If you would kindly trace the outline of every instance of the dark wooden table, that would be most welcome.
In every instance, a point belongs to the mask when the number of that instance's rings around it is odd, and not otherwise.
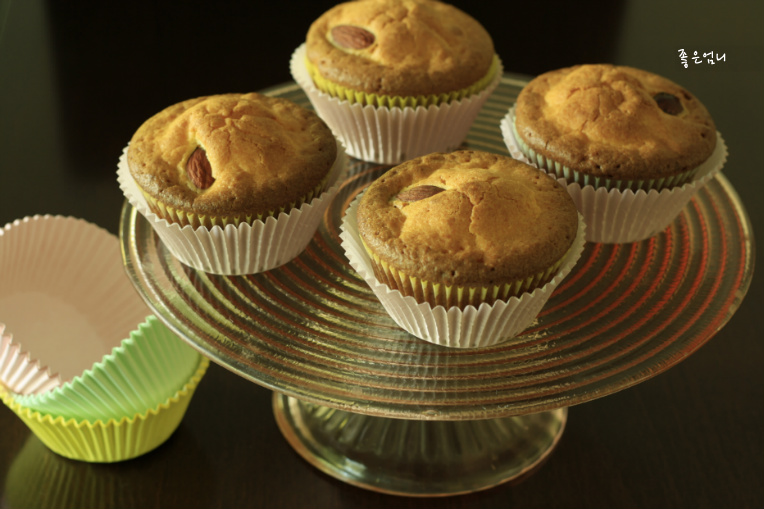
[[[0,406],[0,505],[8,508],[45,507],[459,507],[644,507],[733,508],[764,507],[764,418],[763,283],[759,270],[741,307],[716,336],[691,357],[658,376],[619,393],[572,407],[562,440],[547,462],[529,478],[474,494],[423,500],[382,495],[344,484],[311,467],[283,440],[272,415],[270,391],[212,364],[177,432],[160,448],[138,459],[108,466],[66,460],[47,450],[7,408]],[[116,233],[123,198],[115,179],[117,157],[143,119],[174,102],[203,94],[254,91],[289,81],[288,58],[302,40],[309,25],[331,2],[109,2],[0,0],[0,224],[40,212],[81,217]],[[764,114],[764,39],[760,31],[764,3],[746,0],[735,2],[612,2],[607,8],[574,1],[498,8],[499,2],[454,2],[480,20],[491,31],[507,71],[531,75],[562,66],[588,62],[610,62],[640,67],[666,76],[690,88],[710,109],[731,150],[724,173],[737,190],[758,234],[764,225],[762,130]],[[693,63],[693,51],[726,57],[714,65]],[[678,50],[688,52],[688,68],[683,67]]]

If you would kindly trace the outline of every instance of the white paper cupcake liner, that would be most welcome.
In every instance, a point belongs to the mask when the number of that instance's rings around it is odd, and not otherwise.
[[[176,336],[154,316],[150,316],[141,324],[108,355],[78,376],[59,387],[41,394],[19,395],[14,398],[20,405],[42,413],[69,419],[106,422],[111,419],[118,420],[140,414],[163,403],[181,388],[198,366],[200,354]]]
[[[666,229],[674,220],[698,190],[704,186],[723,168],[728,155],[727,146],[718,131],[716,148],[708,160],[699,167],[693,180],[680,186],[662,190],[638,191],[598,188],[567,182],[561,178],[557,180],[564,185],[573,199],[587,226],[586,241],[601,243],[627,243],[640,241],[656,235]],[[505,143],[512,157],[537,167],[539,166],[523,154],[515,139],[512,125],[514,114],[514,105],[502,120],[500,126]]]
[[[247,224],[194,228],[190,226],[183,227],[159,217],[150,210],[145,198],[131,176],[127,162],[127,146],[123,151],[119,161],[117,174],[120,187],[128,200],[151,224],[163,243],[174,257],[189,267],[206,272],[221,275],[242,275],[259,273],[273,269],[290,261],[299,255],[311,241],[327,207],[337,192],[341,183],[341,177],[347,166],[347,157],[342,144],[337,142],[337,158],[329,173],[327,189],[313,200],[287,213],[282,212],[277,217],[270,217]]]
[[[0,230],[0,322],[5,323],[5,331],[41,366],[48,366],[51,372],[60,374],[62,384],[79,375],[110,352],[151,313],[132,285],[124,270],[118,237],[99,227],[80,219],[57,216],[35,216],[14,221]]]
[[[431,306],[427,303],[418,303],[412,296],[405,296],[398,291],[378,282],[374,276],[371,259],[363,247],[357,228],[356,213],[360,198],[360,194],[348,207],[341,226],[341,244],[352,267],[366,282],[394,321],[402,328],[416,337],[438,345],[457,348],[474,348],[491,346],[515,337],[532,324],[554,290],[572,269],[580,257],[584,246],[585,227],[580,213],[578,233],[556,276],[545,285],[519,297],[513,297],[506,301],[498,301],[491,305],[482,304],[477,308],[469,306],[462,310],[456,307]]]
[[[316,111],[347,147],[347,153],[360,160],[382,164],[397,164],[406,160],[435,152],[448,152],[460,146],[483,105],[500,81],[503,70],[500,62],[496,77],[486,89],[462,100],[426,108],[379,108],[368,105],[354,104],[334,98],[316,88],[305,66],[305,43],[293,52],[290,64],[291,75],[305,92]]]
[[[31,358],[29,352],[24,352],[21,345],[13,340],[12,334],[6,332],[6,325],[0,322],[0,384],[13,393],[25,395],[43,393],[61,385],[61,378],[57,374],[53,374],[47,366],[41,366],[40,362]]]

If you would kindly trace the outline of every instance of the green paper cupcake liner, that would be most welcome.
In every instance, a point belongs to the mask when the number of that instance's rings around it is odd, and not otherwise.
[[[131,417],[164,402],[181,388],[198,366],[200,354],[171,332],[168,328],[152,315],[100,361],[77,377],[52,390],[43,393],[15,396],[16,401],[23,406],[39,412],[69,419],[106,422],[112,419],[119,420],[124,417]]]
[[[543,272],[527,278],[496,285],[472,286],[447,285],[439,283],[433,283],[408,274],[383,260],[369,249],[361,238],[361,243],[371,259],[374,275],[380,283],[385,284],[392,289],[400,291],[402,295],[414,297],[418,302],[448,308],[455,306],[463,309],[469,306],[479,307],[481,303],[492,304],[497,301],[506,301],[523,293],[532,291],[550,281],[559,270],[561,265],[567,254]]]
[[[30,429],[50,450],[69,459],[89,462],[106,463],[128,460],[150,452],[165,442],[177,428],[184,416],[194,392],[209,366],[209,359],[201,356],[197,369],[184,386],[165,402],[141,414],[116,420],[90,422],[85,420],[66,419],[32,410],[19,404],[10,393],[0,387],[0,398]]]
[[[516,128],[514,114],[511,120],[512,133],[519,149],[533,164],[558,178],[562,178],[568,183],[577,183],[582,186],[591,186],[597,188],[615,189],[621,191],[630,190],[634,192],[641,190],[648,191],[652,189],[658,191],[681,186],[693,180],[697,172],[697,168],[672,176],[658,179],[636,180],[622,180],[584,174],[538,153],[526,144],[519,135]]]
[[[406,97],[385,95],[356,91],[330,81],[321,76],[316,67],[306,57],[305,64],[308,72],[316,87],[321,91],[331,96],[352,104],[371,105],[376,107],[399,108],[412,107],[410,108],[424,107],[457,101],[480,92],[491,84],[500,68],[500,61],[497,55],[494,55],[491,65],[487,74],[474,84],[463,89],[448,93],[427,95],[411,96]]]
[[[280,213],[289,211],[311,201],[315,197],[320,195],[326,188],[328,180],[328,174],[316,187],[313,191],[309,192],[307,195],[277,209],[264,214],[230,217],[195,214],[179,208],[173,207],[150,195],[140,188],[140,192],[145,198],[151,212],[172,223],[178,223],[181,227],[190,226],[195,229],[201,227],[210,228],[217,226],[224,228],[229,224],[237,227],[243,223],[251,224],[255,221],[263,221],[268,217],[277,218]]]

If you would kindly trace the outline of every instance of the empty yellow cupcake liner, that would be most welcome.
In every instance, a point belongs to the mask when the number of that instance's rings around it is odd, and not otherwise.
[[[433,306],[442,306],[448,309],[454,306],[463,309],[469,306],[479,307],[481,303],[492,304],[497,301],[505,301],[546,284],[558,272],[567,253],[559,260],[544,271],[530,277],[497,285],[469,286],[448,285],[440,283],[433,283],[414,276],[409,275],[383,260],[375,253],[370,250],[362,238],[361,243],[370,257],[374,274],[378,281],[406,296],[414,297],[420,303],[428,303]]]
[[[201,356],[198,368],[185,385],[170,398],[156,407],[134,417],[104,422],[100,420],[94,422],[71,419],[41,413],[20,405],[4,387],[0,386],[0,398],[30,429],[46,446],[59,455],[72,459],[89,462],[107,463],[122,461],[137,457],[152,451],[166,441],[178,427],[187,409],[193,394],[207,370],[210,360]]]
[[[514,115],[512,115],[510,124],[514,138],[519,149],[533,164],[558,178],[562,178],[569,183],[577,183],[583,187],[589,185],[595,188],[615,189],[621,191],[630,190],[634,192],[641,190],[648,191],[653,189],[657,191],[681,186],[693,180],[697,172],[697,168],[671,176],[658,179],[636,180],[625,180],[594,176],[582,173],[538,153],[526,144],[517,132]]]
[[[494,55],[491,65],[487,74],[471,86],[448,93],[413,96],[394,96],[369,93],[354,90],[332,82],[321,75],[315,65],[306,58],[305,63],[308,72],[316,87],[321,91],[341,100],[345,100],[352,104],[372,105],[376,107],[399,108],[416,108],[420,106],[424,107],[457,101],[480,92],[491,84],[500,68],[500,61],[497,55]]]
[[[328,174],[316,187],[305,196],[279,208],[264,214],[231,217],[195,214],[179,208],[173,207],[150,195],[139,186],[140,192],[145,198],[151,212],[171,223],[178,223],[181,227],[190,226],[195,229],[201,227],[211,228],[217,225],[224,229],[229,223],[236,227],[243,223],[252,224],[255,220],[263,221],[268,217],[277,218],[281,212],[287,213],[291,210],[310,202],[313,198],[320,195],[326,188],[329,176]]]

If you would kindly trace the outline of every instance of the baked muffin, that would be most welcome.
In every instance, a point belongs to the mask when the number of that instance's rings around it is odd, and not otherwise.
[[[477,151],[458,151],[449,154],[437,153],[410,160],[392,169],[369,186],[358,207],[357,218],[359,234],[371,257],[376,278],[393,289],[432,305],[465,307],[505,300],[544,285],[556,274],[563,259],[572,246],[578,227],[578,215],[572,199],[556,181],[533,167],[505,156]]]
[[[149,119],[137,130],[121,158],[118,171],[120,185],[131,204],[149,220],[170,252],[183,263],[199,270],[224,275],[250,274],[270,270],[296,257],[310,241],[328,204],[338,189],[338,181],[346,162],[344,150],[325,123],[313,112],[285,99],[251,93],[215,95],[188,100],[169,107]]]
[[[320,90],[345,100],[380,106],[425,106],[461,98],[485,87],[495,74],[498,64],[491,37],[479,22],[454,6],[431,0],[360,0],[340,4],[327,11],[311,25],[306,38],[306,64],[313,81]]]
[[[479,22],[454,6],[433,0],[359,0],[340,4],[328,10],[309,27],[305,43],[292,57],[292,73],[298,83],[305,89],[318,112],[345,143],[350,154],[365,160],[392,164],[437,150],[451,150],[461,143],[484,101],[497,84],[501,74],[501,65],[489,34]],[[407,107],[414,110],[404,115]]]
[[[502,131],[511,153],[566,181],[581,211],[598,209],[597,213],[584,214],[587,225],[588,240],[600,242],[630,242],[647,238],[663,230],[675,217],[689,198],[685,191],[697,178],[717,169],[725,151],[711,115],[701,102],[687,90],[670,80],[646,71],[624,66],[600,64],[575,66],[545,73],[530,81],[518,96],[516,104],[502,123]],[[660,193],[665,207],[646,202],[646,195]]]
[[[329,172],[337,157],[336,141],[329,128],[315,113],[285,99],[252,93],[248,94],[228,94],[195,98],[170,106],[144,122],[132,137],[127,154],[130,173],[146,197],[152,212],[169,221],[192,227],[236,224],[278,215],[311,200],[325,189]]]
[[[667,79],[649,72],[629,67],[608,65],[582,65],[549,72],[534,79],[522,90],[517,100],[514,124],[521,150],[545,168],[560,176],[582,184],[622,189],[660,189],[683,184],[692,178],[698,167],[709,158],[716,146],[716,128],[710,114],[700,101],[683,88]]]

